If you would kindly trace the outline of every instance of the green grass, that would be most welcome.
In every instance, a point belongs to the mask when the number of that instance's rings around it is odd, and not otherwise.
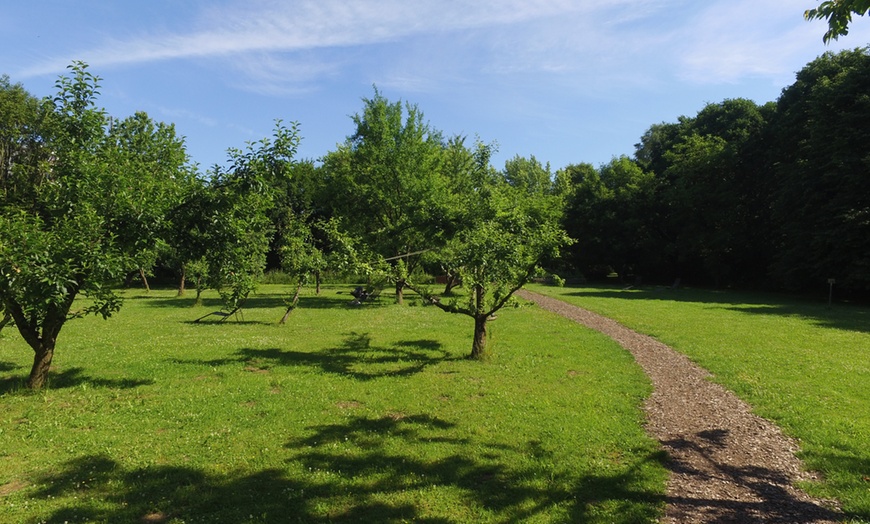
[[[715,380],[729,388],[750,404],[758,414],[776,422],[790,435],[799,439],[802,450],[800,455],[808,468],[824,473],[825,482],[804,486],[813,494],[840,500],[846,513],[856,521],[870,522],[870,308],[838,304],[829,309],[826,302],[813,302],[778,296],[685,289],[659,289],[623,290],[619,289],[529,286],[533,290],[560,298],[615,319],[627,326],[653,336],[680,351],[715,375]]]
[[[531,306],[505,310],[491,326],[490,340],[495,356],[489,363],[469,361],[472,321],[429,307],[394,306],[385,296],[380,303],[348,308],[349,296],[327,287],[322,296],[305,295],[285,326],[278,326],[287,287],[264,285],[238,321],[190,323],[218,306],[214,295],[206,295],[206,306],[191,308],[193,298],[175,299],[171,291],[131,292],[121,313],[106,322],[93,317],[72,322],[61,333],[49,389],[34,393],[20,389],[32,356],[13,328],[3,333],[0,349],[0,522],[432,522],[654,522],[661,513],[666,475],[658,445],[643,433],[641,404],[651,386],[628,354],[607,338]]]

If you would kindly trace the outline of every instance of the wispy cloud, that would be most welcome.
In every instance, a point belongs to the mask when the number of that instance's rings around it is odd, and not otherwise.
[[[299,95],[310,92],[315,81],[338,74],[344,62],[340,59],[327,58],[322,55],[308,56],[304,53],[291,54],[276,52],[247,53],[242,59],[232,60],[233,78],[228,84],[242,90],[271,96]]]
[[[371,81],[409,91],[432,90],[444,85],[459,86],[481,75],[492,77],[534,75],[551,76],[586,90],[618,82],[645,83],[668,76],[695,84],[736,82],[747,77],[768,77],[779,83],[800,66],[809,49],[820,45],[821,27],[803,21],[801,6],[783,7],[781,0],[722,0],[703,4],[686,0],[600,0],[594,3],[571,0],[448,0],[433,2],[426,0],[302,0],[239,0],[216,8],[206,4],[186,25],[191,31],[184,33],[157,31],[130,37],[117,36],[89,49],[71,49],[67,54],[36,61],[14,75],[17,79],[63,72],[72,59],[81,59],[98,69],[171,60],[214,60],[236,73],[226,81],[239,89],[273,95],[306,93],[320,80],[340,75],[350,69],[365,70]]]
[[[803,10],[798,6],[784,7],[781,0],[739,0],[710,4],[688,23],[678,35],[682,43],[678,57],[681,78],[694,83],[710,84],[721,83],[735,83],[747,77],[762,77],[780,85],[788,83],[795,72],[805,64],[806,57],[849,46],[845,39],[834,46],[826,47],[822,45],[821,36],[824,32],[824,24],[807,22],[802,18]]]
[[[218,125],[218,121],[216,119],[199,114],[186,109],[173,108],[162,106],[158,106],[158,110],[161,116],[171,120],[184,119],[192,120],[203,126],[210,127],[214,127]]]
[[[241,53],[272,51],[294,51],[333,47],[363,45],[392,41],[416,34],[512,23],[579,10],[569,1],[521,1],[464,3],[459,1],[439,2],[389,0],[348,2],[341,0],[305,0],[294,2],[261,1],[238,2],[227,7],[206,9],[192,24],[194,28],[190,34],[156,33],[129,39],[115,38],[94,49],[71,50],[70,54],[38,63],[19,72],[18,76],[25,77],[61,72],[72,58],[81,58],[96,66],[131,64],[172,59],[223,56]],[[610,0],[616,3],[624,3],[628,0]]]
[[[440,2],[396,0],[368,0],[349,2],[342,0],[303,0],[291,2],[261,0],[241,2],[203,11],[190,24],[193,29],[187,35],[158,32],[133,38],[116,37],[95,48],[70,50],[69,54],[38,62],[17,73],[22,78],[61,72],[72,59],[82,59],[94,66],[103,67],[183,58],[222,57],[257,52],[287,52],[377,44],[396,41],[416,35],[445,33],[508,25],[517,26],[545,19],[593,20],[595,14],[605,12],[639,15],[645,6],[656,5],[662,1],[605,0],[593,4],[568,0],[487,0],[472,3],[458,0]]]

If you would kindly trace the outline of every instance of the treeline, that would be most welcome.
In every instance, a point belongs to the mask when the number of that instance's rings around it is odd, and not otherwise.
[[[564,217],[565,228],[577,242],[566,252],[566,260],[587,277],[616,272],[625,279],[668,282],[678,278],[699,285],[738,285],[797,290],[824,289],[832,277],[839,287],[862,292],[870,289],[870,57],[865,49],[822,55],[802,69],[776,102],[759,105],[743,98],[708,104],[693,117],[680,117],[677,122],[652,125],[640,139],[633,158],[621,157],[597,168],[587,164],[569,165],[562,174],[571,180],[572,190]]]

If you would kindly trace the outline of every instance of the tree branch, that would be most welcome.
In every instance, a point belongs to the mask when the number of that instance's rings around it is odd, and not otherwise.
[[[406,281],[405,286],[420,295],[427,302],[448,313],[462,314],[474,318],[475,316],[472,312],[466,309],[458,307],[452,304],[444,304],[440,302],[440,297],[431,294],[411,283]]]
[[[493,306],[487,314],[487,316],[490,316],[503,307],[515,292],[521,288],[529,281],[537,266],[537,261],[536,263],[527,268],[525,276],[503,297],[495,304]]]
[[[11,314],[20,333],[26,342],[34,349],[40,345],[40,339],[38,327],[35,323],[28,322],[20,305],[16,302],[11,300],[7,300],[5,305],[7,311]]]

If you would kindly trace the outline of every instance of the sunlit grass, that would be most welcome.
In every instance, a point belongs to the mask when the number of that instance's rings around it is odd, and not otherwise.
[[[380,303],[348,308],[349,296],[332,286],[320,297],[306,294],[286,325],[278,326],[287,287],[264,286],[239,319],[191,321],[219,307],[211,294],[203,307],[191,307],[193,298],[175,299],[172,291],[130,292],[122,312],[106,322],[92,317],[69,324],[61,334],[49,389],[34,394],[20,389],[32,355],[14,330],[5,331],[0,345],[0,522],[403,522],[654,522],[661,512],[665,475],[657,445],[643,433],[641,405],[651,386],[627,353],[607,338],[531,306],[504,310],[492,324],[490,339],[495,357],[488,363],[469,361],[472,321],[429,307],[394,306],[386,296]]]
[[[627,326],[654,336],[685,354],[715,375],[715,379],[749,402],[758,414],[775,421],[789,434],[799,439],[806,467],[824,473],[825,482],[807,487],[813,494],[839,499],[852,518],[870,522],[870,308],[837,304],[829,309],[826,302],[802,301],[785,297],[685,289],[562,288],[533,286],[533,290],[549,294],[613,318]]]

